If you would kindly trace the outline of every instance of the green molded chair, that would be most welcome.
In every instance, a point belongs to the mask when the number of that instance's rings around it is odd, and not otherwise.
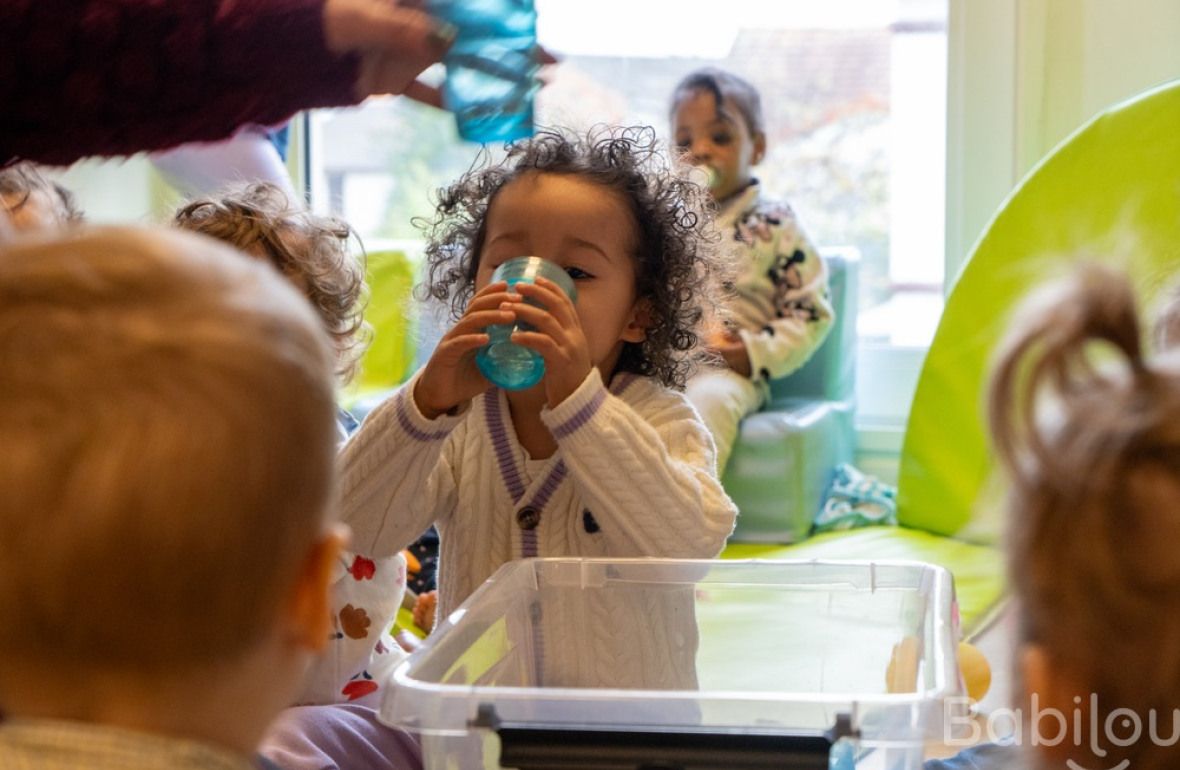
[[[412,292],[415,276],[414,266],[403,251],[370,252],[367,257],[367,281],[369,288],[369,299],[364,318],[372,330],[372,340],[361,360],[359,371],[344,401],[359,417],[371,407],[370,402],[381,397],[406,379],[413,371],[416,349],[416,311],[412,306]]]
[[[728,558],[855,558],[879,560],[912,559],[943,565],[954,574],[963,628],[968,635],[982,626],[1003,595],[1003,559],[998,547],[998,509],[983,418],[984,397],[990,360],[1008,325],[1011,312],[1031,287],[1068,270],[1081,257],[1108,257],[1130,272],[1143,296],[1151,297],[1180,271],[1180,83],[1172,83],[1105,111],[1061,144],[1028,175],[1003,204],[970,255],[950,295],[920,376],[905,435],[899,470],[899,519],[902,525],[833,533],[788,546],[732,544],[723,555]]]
[[[805,538],[821,506],[835,467],[852,459],[855,444],[854,417],[857,282],[859,255],[852,249],[824,253],[829,272],[830,294],[837,319],[824,342],[807,363],[795,373],[772,382],[768,406],[743,420],[722,483],[740,511],[733,539],[737,541],[785,543]]]

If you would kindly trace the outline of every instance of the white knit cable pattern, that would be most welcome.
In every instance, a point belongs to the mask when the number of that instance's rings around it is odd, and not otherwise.
[[[713,473],[713,440],[683,396],[645,378],[637,378],[618,396],[607,394],[595,370],[572,396],[542,417],[552,430],[597,400],[602,402],[586,420],[559,440],[559,450],[526,489],[522,501],[531,500],[555,463],[564,461],[569,471],[543,507],[535,534],[540,556],[616,556],[713,557],[721,550],[737,512]],[[432,523],[437,523],[441,535],[439,617],[444,617],[501,565],[520,555],[521,530],[515,517],[521,501],[512,500],[502,474],[487,424],[488,399],[504,397],[496,390],[475,399],[466,414],[430,421],[410,408],[412,428],[416,436],[450,429],[445,439],[425,441],[408,433],[392,399],[372,414],[343,452],[342,518],[355,529],[357,551],[383,555],[405,547]],[[507,416],[507,408],[501,408],[514,462],[524,456]],[[589,532],[584,520],[588,510],[600,528]]]
[[[678,558],[710,558],[718,555],[733,527],[737,512],[714,473],[713,441],[693,408],[682,395],[664,388],[649,379],[639,379],[621,397],[608,396],[592,420],[559,441],[571,479],[601,527],[612,557],[655,556]],[[568,402],[542,415],[547,425],[559,424],[573,409]]]

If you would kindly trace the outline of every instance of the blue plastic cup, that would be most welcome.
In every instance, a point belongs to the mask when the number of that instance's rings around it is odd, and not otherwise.
[[[519,321],[515,323],[489,326],[486,331],[491,341],[477,352],[476,363],[481,373],[493,384],[506,390],[527,389],[537,384],[544,375],[545,367],[543,358],[536,352],[511,342],[511,336],[516,330],[527,331],[534,329],[530,324]],[[577,294],[574,282],[562,267],[536,256],[526,256],[512,259],[498,266],[492,275],[491,282],[506,281],[509,289],[519,282],[535,283],[537,277],[543,277],[558,285],[572,301],[576,302]],[[525,299],[528,304],[540,306],[536,301]]]
[[[538,87],[535,76],[538,68],[536,57],[536,13],[532,0],[429,0],[428,7],[431,14],[454,25],[458,35],[444,58],[447,73],[443,88],[444,106],[454,113],[459,136],[466,140],[483,143],[511,141],[531,136],[534,128],[533,102]]]

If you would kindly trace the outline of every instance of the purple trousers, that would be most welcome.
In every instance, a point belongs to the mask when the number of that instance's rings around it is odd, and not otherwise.
[[[354,704],[334,704],[330,705],[294,707],[284,710],[272,724],[260,747],[260,754],[283,770],[420,770],[423,766],[421,749],[414,736],[404,730],[380,724],[373,708]]]

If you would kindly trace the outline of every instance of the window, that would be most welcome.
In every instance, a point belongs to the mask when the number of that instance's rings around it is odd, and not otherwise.
[[[768,195],[789,201],[820,248],[854,247],[861,255],[858,331],[861,339],[859,411],[864,420],[898,424],[907,410],[918,361],[933,332],[941,309],[944,266],[947,0],[775,0],[728,0],[724,4],[676,0],[600,0],[594,3],[538,0],[540,40],[563,57],[537,104],[539,124],[584,127],[597,123],[648,123],[668,138],[667,100],[676,82],[691,69],[708,64],[729,69],[749,79],[762,93],[769,140],[768,156],[756,170]],[[421,238],[411,219],[431,215],[430,195],[469,167],[478,148],[457,142],[451,117],[402,99],[373,100],[360,109],[318,113],[312,116],[311,177],[314,206],[350,220],[371,248],[392,242],[404,247]],[[891,367],[889,388],[869,368]],[[896,367],[896,353],[911,363]]]

